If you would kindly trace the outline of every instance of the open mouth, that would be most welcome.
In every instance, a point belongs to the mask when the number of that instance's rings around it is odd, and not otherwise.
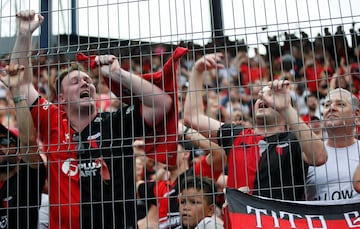
[[[268,108],[268,107],[264,102],[260,102],[258,105],[259,108]]]
[[[80,93],[80,98],[89,98],[90,97],[90,93],[87,91],[82,91],[84,92]]]

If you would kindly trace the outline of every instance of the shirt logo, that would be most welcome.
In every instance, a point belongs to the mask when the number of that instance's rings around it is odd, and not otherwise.
[[[10,196],[6,198],[5,197],[2,201],[2,204],[4,208],[8,208],[9,207],[9,203],[13,198],[14,197]]]
[[[99,138],[101,135],[101,133],[99,132],[93,135],[89,136],[88,136],[87,140],[93,140]]]
[[[258,143],[260,151],[261,156],[265,151],[266,151],[268,147],[268,143],[266,141],[262,140],[261,139]]]
[[[62,168],[63,173],[70,177],[78,175],[80,173],[81,178],[82,177],[90,177],[94,176],[101,175],[101,170],[103,166],[102,164],[102,160],[98,160],[90,162],[82,163],[78,164],[74,158],[69,158],[63,162],[61,169]],[[110,179],[107,177],[111,176],[108,174],[104,174],[104,179]]]
[[[290,145],[287,143],[283,143],[285,144],[280,144],[276,146],[276,152],[281,156],[282,156],[283,150],[283,148],[287,147]]]
[[[7,226],[7,215],[3,216],[1,216],[0,221],[0,228],[6,228]]]
[[[68,158],[68,159],[64,161],[64,164],[63,162],[61,169],[62,167],[62,172],[68,176],[74,176],[78,174],[78,167],[75,159],[73,158]]]
[[[43,110],[48,110],[48,109],[51,104],[52,103],[50,103],[46,100],[42,105],[41,103]]]
[[[134,106],[132,105],[128,107],[126,111],[126,114],[130,114],[130,111],[131,113],[134,109]]]
[[[96,117],[94,121],[95,122],[101,122],[102,120],[102,118],[100,117]]]

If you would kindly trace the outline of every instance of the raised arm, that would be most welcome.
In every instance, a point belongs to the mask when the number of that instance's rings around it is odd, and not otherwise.
[[[11,57],[11,64],[16,64],[24,66],[24,75],[23,80],[19,89],[19,93],[23,95],[28,99],[27,103],[32,104],[38,97],[38,93],[32,83],[32,79],[33,75],[31,67],[31,63],[29,59],[31,54],[32,36],[33,32],[40,26],[44,19],[43,15],[37,14],[37,20],[35,20],[35,11],[31,10],[26,10],[20,12],[16,14],[17,26],[17,34]]]
[[[285,80],[276,80],[268,83],[268,87],[258,95],[264,100],[267,105],[274,107],[280,114],[283,119],[286,120],[286,124],[290,130],[290,131],[294,133],[299,141],[303,154],[304,161],[310,165],[320,165],[324,164],[327,160],[327,152],[325,148],[321,137],[314,133],[303,121],[299,116],[295,108],[292,107],[291,102],[290,89],[290,85],[289,81]]]
[[[137,75],[126,71],[121,68],[117,58],[112,55],[105,55],[96,57],[96,61],[99,66],[101,66],[101,70],[102,74],[106,76],[119,83],[124,87],[129,89],[131,92],[131,94],[135,96],[143,102],[143,111],[142,113],[145,120],[148,124],[157,124],[163,121],[164,117],[173,106],[171,97],[167,94],[161,89],[150,82],[141,78]]]
[[[19,90],[20,88],[16,86],[16,83],[13,84],[15,85],[10,87],[14,102],[16,107],[17,121],[20,143],[20,154],[22,158],[25,162],[28,162],[30,167],[34,168],[38,168],[40,162],[42,162],[42,159],[39,153],[39,149],[37,141],[37,136],[33,121],[30,117],[31,117],[30,111],[25,96],[22,95]],[[10,76],[13,81],[17,78],[23,78],[24,72],[24,67],[22,66],[10,64],[6,69]]]
[[[190,128],[184,127],[180,122],[179,125],[179,130],[185,130],[183,134],[185,139],[185,140],[189,140],[193,142],[193,144],[201,149],[205,151],[206,157],[206,161],[209,166],[213,169],[214,173],[218,172],[222,172],[226,164],[227,160],[226,153],[225,155],[225,150],[217,144],[211,141],[195,130]]]
[[[190,75],[189,80],[189,89],[186,98],[184,106],[184,124],[196,130],[200,133],[206,137],[217,137],[217,132],[221,125],[222,124],[219,120],[213,119],[205,115],[203,105],[202,99],[204,76],[204,72],[216,68],[225,68],[220,62],[222,57],[223,57],[221,53],[217,53],[213,54],[209,54],[202,57],[196,61],[194,68]]]

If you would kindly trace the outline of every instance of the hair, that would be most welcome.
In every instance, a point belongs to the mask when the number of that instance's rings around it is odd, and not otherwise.
[[[307,103],[309,98],[312,97],[316,98],[318,100],[320,99],[313,93],[311,93],[309,94],[308,95],[304,97],[304,102]]]
[[[204,199],[205,199],[208,204],[210,205],[214,203],[216,199],[217,186],[214,181],[215,180],[206,177],[194,176],[190,176],[185,178],[182,182],[180,187],[180,191],[182,191],[185,189],[193,188],[197,190],[202,190]]]
[[[337,92],[341,94],[348,94],[349,96],[348,102],[352,105],[353,111],[360,108],[360,103],[359,101],[354,94],[347,90],[342,88],[337,88],[332,90],[331,90],[326,97],[326,99],[329,99],[329,96],[334,93],[338,93]]]
[[[61,91],[61,84],[64,78],[70,73],[74,71],[79,71],[86,72],[86,70],[80,63],[76,62],[70,62],[70,63],[66,69],[60,70],[56,79],[56,94],[58,95]]]

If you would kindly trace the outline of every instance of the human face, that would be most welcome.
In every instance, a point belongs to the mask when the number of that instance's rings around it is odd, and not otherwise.
[[[85,73],[81,71],[76,70],[71,72],[66,76],[64,78],[61,83],[62,92],[59,95],[59,99],[61,103],[72,106],[89,107],[89,105],[95,108],[96,89],[92,82],[92,79]]]
[[[319,102],[317,98],[313,96],[310,96],[309,98],[308,96],[307,105],[311,111],[316,111],[317,107],[318,109],[318,104]]]
[[[326,99],[324,106],[324,124],[325,128],[333,128],[340,127],[344,129],[343,127],[348,126],[354,126],[355,121],[356,117],[353,106],[351,102],[351,94],[347,92],[341,91],[332,92]],[[358,112],[358,108],[357,110],[356,112]]]
[[[17,146],[16,140],[11,137],[7,137],[9,136],[5,134],[1,134],[3,135],[0,135],[0,174],[5,174],[14,169],[18,162],[18,157],[16,154],[17,150],[16,146]]]
[[[203,192],[194,188],[187,188],[189,189],[185,189],[181,192],[180,201],[180,205],[179,210],[182,221],[182,225],[186,227],[187,228],[193,228],[204,218],[208,216],[210,217],[213,213],[211,208],[204,198],[203,196]]]
[[[265,90],[272,90],[268,87],[264,87],[259,94],[259,96],[260,98],[256,101],[254,106],[256,123],[259,124],[275,124],[279,121],[278,118],[280,115],[278,112],[271,107],[270,107],[262,100],[260,94],[265,92]]]

